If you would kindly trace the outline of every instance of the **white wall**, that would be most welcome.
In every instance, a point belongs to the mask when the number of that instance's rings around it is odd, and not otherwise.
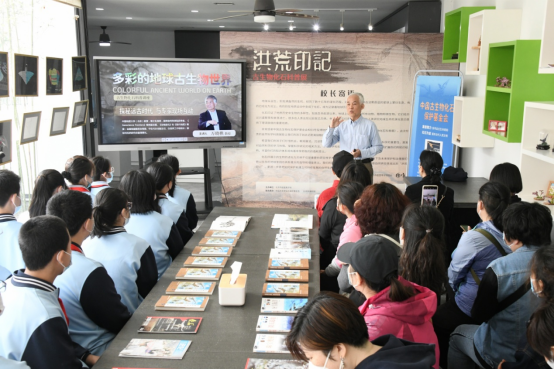
[[[443,6],[443,19],[441,27],[442,32],[444,32],[444,14],[459,7],[478,6],[496,6],[497,9],[522,9],[522,22],[521,39],[541,39],[547,0],[442,0]],[[521,143],[506,143],[499,140],[495,140],[495,148],[479,148],[463,149],[462,154],[462,163],[459,165],[465,169],[470,177],[484,177],[488,178],[493,167],[497,164],[505,162],[509,162],[520,166]],[[486,87],[486,76],[464,76],[464,96],[484,96]],[[460,70],[466,70],[462,64]]]

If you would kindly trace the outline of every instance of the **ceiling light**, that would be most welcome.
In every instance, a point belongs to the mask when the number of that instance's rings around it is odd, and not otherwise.
[[[191,12],[196,13],[200,12],[197,10],[191,10]]]
[[[100,41],[99,46],[110,46],[110,43],[105,42],[101,42]]]
[[[126,17],[126,19],[130,20],[134,18],[131,17]]]
[[[289,30],[292,31],[293,31],[295,27],[291,24],[289,27]]]
[[[264,24],[263,28],[265,31],[269,30],[269,25],[265,24]]]
[[[102,11],[105,9],[103,8],[96,8],[97,11]]]
[[[313,28],[315,32],[316,31],[319,31],[320,27],[319,24],[314,24]]]
[[[372,10],[369,10],[370,14],[370,21],[368,26],[368,30],[371,31],[373,30],[372,19],[371,21],[372,15]]]
[[[210,22],[213,22],[213,19],[209,19],[206,21]]]
[[[219,28],[224,28],[225,26],[224,25],[220,25]]]
[[[288,14],[292,14],[295,12],[290,11],[288,11],[284,13]]]
[[[254,17],[254,21],[258,23],[270,23],[275,22],[275,16],[273,15],[257,15]]]
[[[293,20],[288,20],[289,23],[293,23],[295,21]]]
[[[342,22],[340,26],[340,31],[344,31],[344,28]]]
[[[344,25],[343,27],[344,19],[344,10],[341,10],[341,18],[340,31],[344,31]]]
[[[373,30],[373,27],[370,23],[368,26],[368,30],[371,31]]]

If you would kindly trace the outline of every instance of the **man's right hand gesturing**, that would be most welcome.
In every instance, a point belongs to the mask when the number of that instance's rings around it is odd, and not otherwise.
[[[330,128],[335,128],[339,126],[344,120],[339,116],[332,118],[332,124],[331,122]]]

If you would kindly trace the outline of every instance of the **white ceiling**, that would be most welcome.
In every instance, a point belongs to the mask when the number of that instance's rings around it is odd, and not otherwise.
[[[87,0],[88,25],[90,30],[102,26],[108,26],[108,34],[110,29],[146,30],[171,31],[180,29],[185,30],[251,31],[262,31],[263,24],[254,23],[252,15],[211,22],[207,20],[241,13],[228,13],[229,10],[253,10],[255,0]],[[368,11],[359,9],[377,8],[372,14],[372,23],[374,24],[408,2],[404,0],[275,0],[276,9],[283,8],[311,9],[305,13],[319,16],[320,30],[324,32],[338,32],[341,21],[341,13],[338,9],[345,10],[344,15],[344,31],[359,32],[367,31],[370,16]],[[276,21],[270,24],[270,31],[289,31],[289,17],[276,17]],[[294,19],[295,31],[311,31],[315,20]],[[214,5],[218,2],[227,3],[231,1],[235,5]],[[198,13],[192,13],[191,10],[198,10]],[[332,11],[325,11],[325,9],[337,9]],[[430,1],[428,0],[410,0],[414,1]],[[102,7],[103,11],[95,10]],[[125,17],[132,17],[131,21]],[[317,8],[319,12],[313,12]]]

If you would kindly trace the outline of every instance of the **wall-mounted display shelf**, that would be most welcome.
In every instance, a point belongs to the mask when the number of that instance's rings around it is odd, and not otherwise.
[[[459,63],[466,62],[466,57],[468,34],[469,15],[487,9],[495,9],[495,7],[462,7],[445,14],[445,18],[444,22],[445,26],[443,44],[443,55],[442,59],[443,63]],[[458,53],[458,58],[453,60],[453,55]]]
[[[539,73],[544,74],[554,74],[554,0],[547,0],[547,3],[545,13],[545,20],[543,26],[543,32],[541,48],[539,67]]]
[[[466,75],[486,75],[488,60],[490,43],[502,42],[515,40],[520,38],[521,30],[521,19],[522,11],[519,9],[512,9],[508,10],[484,10],[470,15],[469,20],[467,43]]]
[[[508,42],[490,44],[487,75],[486,81],[487,85],[485,97],[485,106],[482,130],[484,134],[509,143],[521,142],[524,107],[525,101],[554,101],[554,75],[539,75],[536,68],[539,57],[541,40],[516,40]],[[490,132],[488,126],[490,120],[507,121],[507,133]],[[495,87],[497,77],[506,78],[511,81],[511,88]]]
[[[474,148],[478,147],[487,148],[493,148],[496,141],[492,138],[482,134],[482,127],[481,123],[484,115],[484,105],[485,101],[484,97],[469,97],[463,96],[454,98],[453,130],[452,143],[462,148]]]

